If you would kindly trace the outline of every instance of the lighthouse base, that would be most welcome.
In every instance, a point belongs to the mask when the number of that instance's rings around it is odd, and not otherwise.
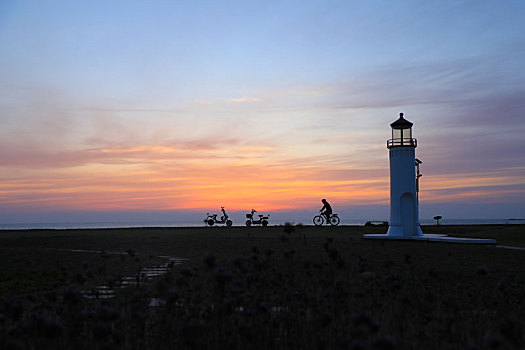
[[[429,234],[418,236],[397,236],[386,234],[366,234],[362,236],[365,239],[397,240],[415,240],[436,242],[451,243],[458,243],[481,244],[496,244],[496,240],[490,239],[467,238],[457,237],[452,237],[442,234]]]
[[[423,233],[421,229],[419,224],[415,226],[415,229],[413,225],[410,230],[414,232],[406,232],[401,225],[390,225],[387,232],[387,236],[392,237],[418,237],[423,236]]]

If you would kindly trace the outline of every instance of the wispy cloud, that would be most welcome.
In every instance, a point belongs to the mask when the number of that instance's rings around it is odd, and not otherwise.
[[[262,100],[261,98],[255,97],[240,97],[238,98],[231,98],[230,101],[236,103],[254,102],[258,102]]]
[[[193,100],[194,103],[201,105],[212,105],[216,103],[215,101],[209,100]]]
[[[97,148],[58,151],[37,146],[22,148],[13,147],[8,143],[0,141],[0,167],[23,168],[46,168],[50,169],[79,166],[92,163],[107,164],[148,164],[156,161],[195,160],[193,159],[224,158],[231,157],[230,150],[241,144],[237,139],[197,140],[193,139],[183,142],[170,142],[164,145],[112,146]],[[251,151],[267,151],[269,149],[253,147]]]

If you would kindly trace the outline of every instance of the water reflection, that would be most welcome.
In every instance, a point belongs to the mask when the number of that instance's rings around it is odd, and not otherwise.
[[[167,273],[172,268],[177,265],[179,265],[188,259],[178,257],[160,256],[158,257],[169,260],[167,262],[162,264],[151,267],[143,268],[134,276],[124,276],[110,285],[103,285],[81,291],[85,299],[107,299],[115,297],[115,289],[133,286],[137,286],[149,282],[154,278]],[[159,302],[156,301],[154,306],[158,306]]]
[[[154,278],[166,274],[169,270],[187,260],[186,258],[165,256],[157,256],[159,258],[168,260],[165,263],[140,269],[138,273],[134,276],[124,276],[117,280],[112,279],[105,284],[81,291],[82,296],[86,299],[109,299],[114,297],[116,289],[139,285],[150,282]],[[106,255],[130,255],[130,252],[97,250],[68,249],[55,249],[57,250],[84,253],[94,253]],[[161,301],[152,299],[149,306],[158,306],[163,302]]]

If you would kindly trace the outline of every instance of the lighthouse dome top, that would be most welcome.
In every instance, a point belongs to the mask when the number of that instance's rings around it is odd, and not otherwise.
[[[390,124],[391,128],[396,129],[408,129],[412,127],[413,125],[413,123],[403,118],[404,114],[400,112],[399,117],[400,115],[399,119]]]

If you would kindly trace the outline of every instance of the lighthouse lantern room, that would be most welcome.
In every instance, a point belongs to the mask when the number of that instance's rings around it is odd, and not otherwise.
[[[400,118],[394,122],[390,124],[392,131],[392,138],[386,142],[389,149],[393,147],[407,147],[405,146],[413,147],[417,147],[417,140],[412,138],[412,129],[413,123],[403,118],[404,113],[400,113]]]

